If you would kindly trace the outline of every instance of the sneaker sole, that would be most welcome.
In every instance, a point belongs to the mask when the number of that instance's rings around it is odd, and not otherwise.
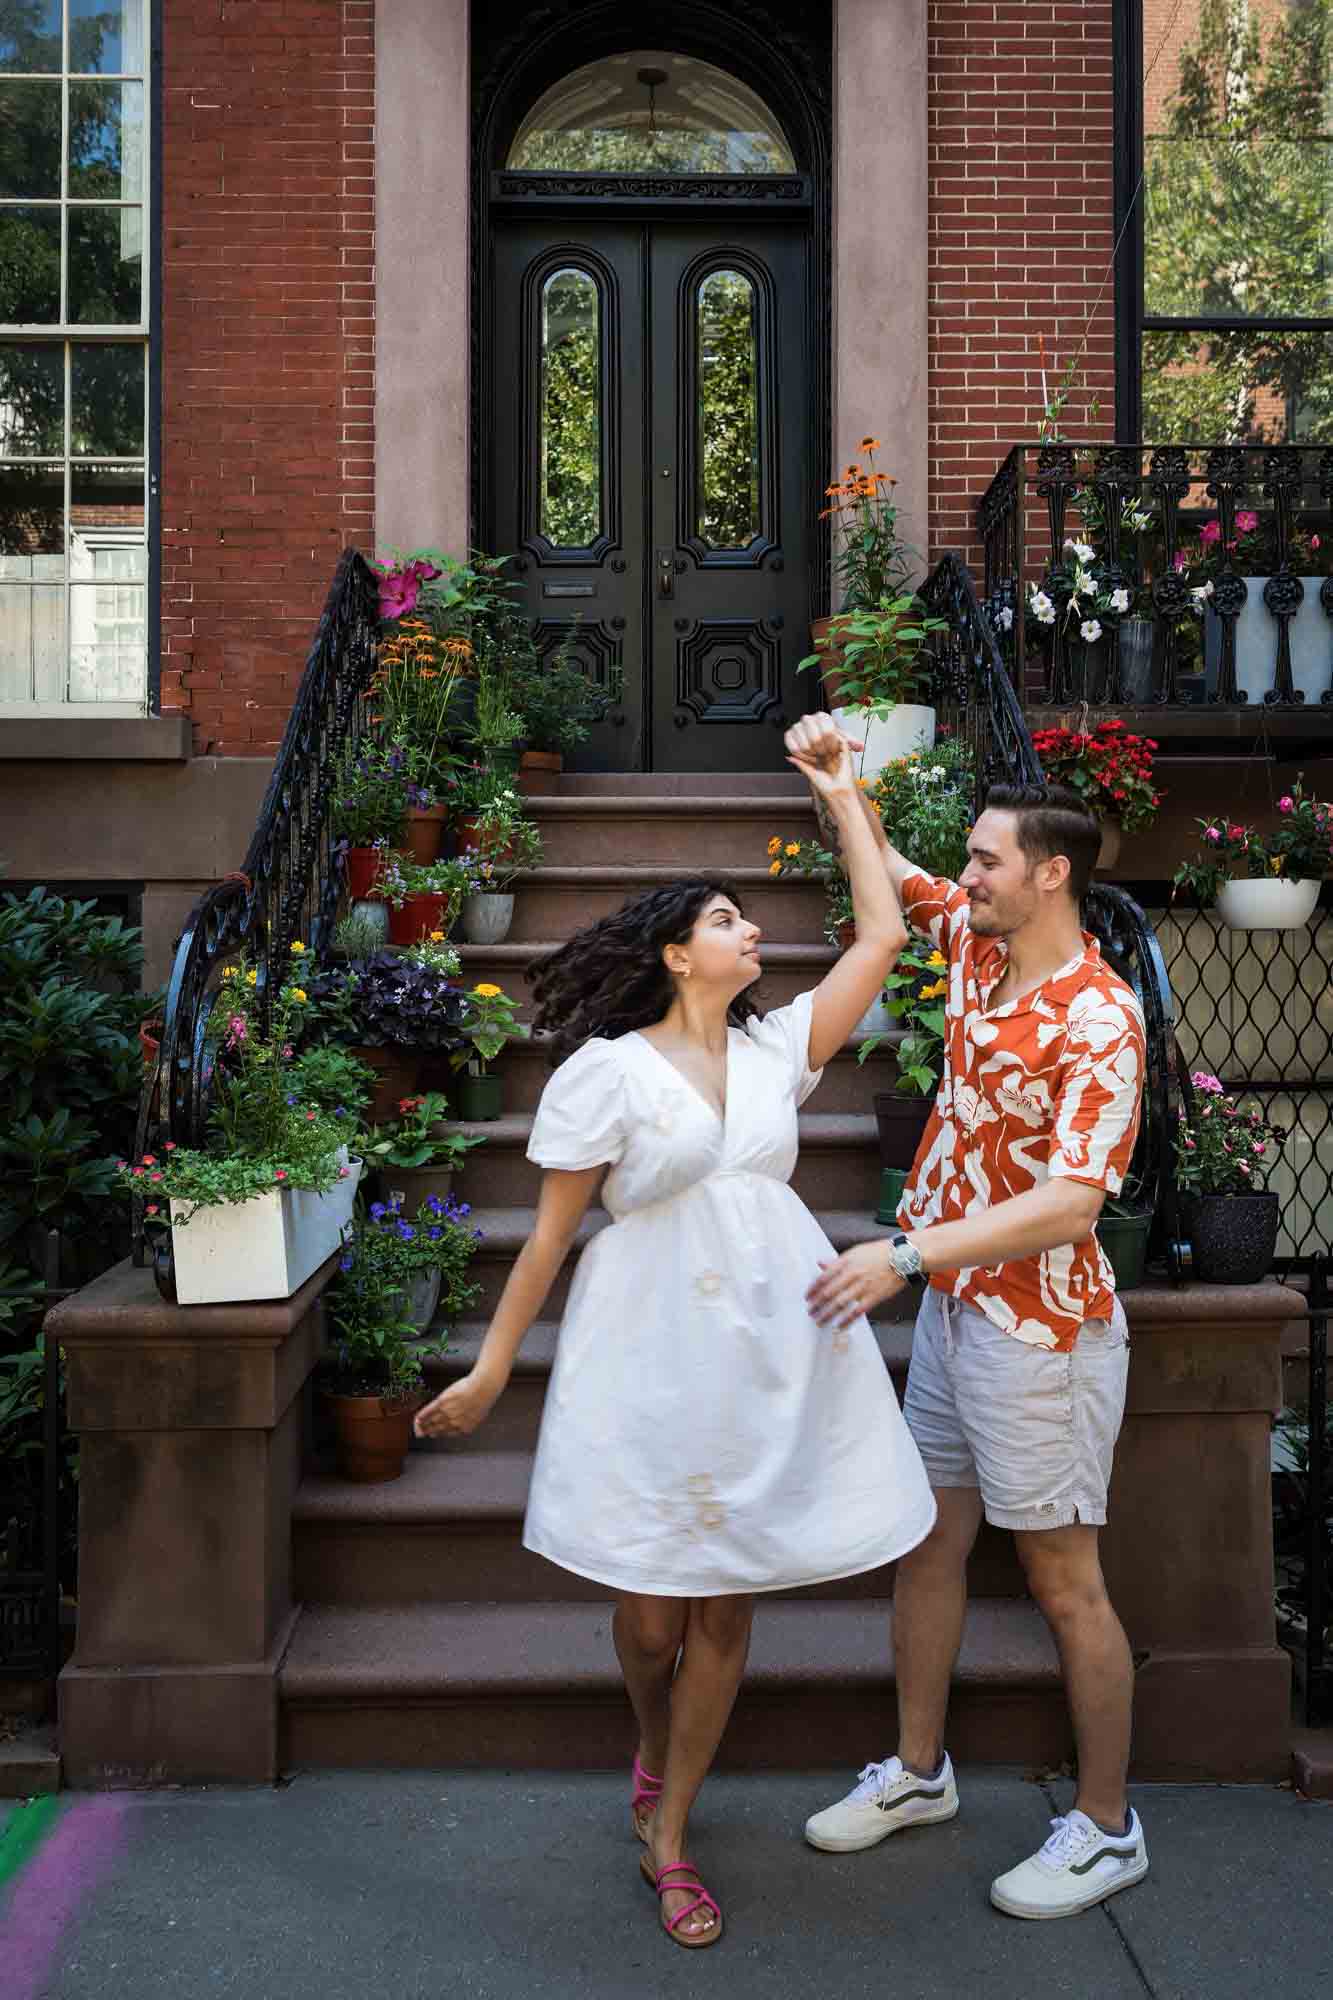
[[[958,1814],[960,1801],[956,1795],[953,1800],[941,1808],[895,1823],[889,1823],[865,1837],[826,1837],[812,1834],[807,1827],[804,1831],[804,1838],[808,1844],[820,1851],[839,1853],[867,1850],[898,1832],[950,1820]]]
[[[1028,1906],[1006,1897],[993,1887],[989,1897],[994,1907],[1009,1915],[1026,1920],[1053,1920],[1082,1913],[1123,1889],[1133,1886],[1144,1878],[1150,1870],[1146,1856],[1143,1861],[1077,1902],[1056,1909],[1052,1908]]]

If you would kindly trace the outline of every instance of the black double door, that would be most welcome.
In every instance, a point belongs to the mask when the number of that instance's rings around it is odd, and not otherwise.
[[[520,218],[496,224],[494,269],[492,475],[495,546],[518,552],[522,584],[545,656],[564,643],[601,679],[615,675],[623,689],[613,716],[578,761],[610,769],[765,771],[783,768],[782,730],[811,703],[795,663],[807,652],[811,561],[818,486],[812,475],[806,219],[786,216],[644,220]]]

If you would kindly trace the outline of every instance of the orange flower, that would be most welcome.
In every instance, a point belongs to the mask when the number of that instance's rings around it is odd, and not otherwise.
[[[876,480],[872,477],[867,477],[858,482],[857,492],[860,497],[875,497],[877,492]]]
[[[826,496],[837,496],[841,494],[843,490],[842,484],[829,484],[825,489]]]
[[[880,440],[870,436],[866,436],[861,440],[858,448],[864,452],[870,452],[880,448]]]
[[[861,475],[861,468],[859,463],[854,462],[844,469],[844,478],[849,481],[857,480]]]
[[[438,678],[438,670],[427,668],[418,669],[418,677],[423,679]]]

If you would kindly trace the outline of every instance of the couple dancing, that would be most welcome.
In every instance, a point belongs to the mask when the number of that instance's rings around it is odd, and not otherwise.
[[[1079,1755],[1079,1796],[1043,1847],[993,1884],[992,1901],[1019,1917],[1056,1917],[1088,1907],[1147,1872],[1143,1831],[1125,1799],[1131,1688],[1130,1650],[1105,1591],[1096,1548],[1128,1371],[1126,1325],[1092,1229],[1104,1196],[1118,1190],[1134,1141],[1145,1049],[1139,1006],[1079,928],[1078,903],[1095,861],[1099,826],[1073,795],[1050,788],[993,791],[971,837],[961,884],[929,878],[893,848],[855,784],[849,744],[828,716],[809,716],[788,732],[787,751],[836,829],[855,902],[856,939],[814,991],[764,1015],[748,995],[760,975],[759,932],[721,881],[681,879],[590,926],[536,969],[537,1016],[559,1060],[534,1120],[528,1156],[545,1170],[534,1231],[514,1266],[472,1371],[418,1413],[420,1435],[464,1435],[485,1421],[598,1190],[612,1221],[585,1249],[570,1289],[533,1472],[525,1545],[615,1592],[614,1641],[639,1729],[630,1812],[668,1937],[689,1949],[718,1942],[723,1912],[688,1855],[687,1819],[726,1726],[745,1669],[755,1594],[845,1578],[897,1560],[894,1625],[899,1747],[804,1829],[814,1847],[847,1852],[959,1810],[944,1734],[949,1683],[964,1624],[967,1558],[983,1517],[1014,1533],[1030,1591],[1051,1625],[1062,1661]],[[906,940],[906,922],[927,933],[949,959],[945,1078],[893,1233],[838,1256],[788,1183],[798,1155],[797,1112],[872,1001]],[[910,1286],[921,1290],[903,1417],[865,1313]]]

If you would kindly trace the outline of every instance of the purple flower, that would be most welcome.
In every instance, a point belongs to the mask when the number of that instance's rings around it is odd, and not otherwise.
[[[438,1241],[442,1235],[442,1229],[438,1226],[433,1226],[428,1229],[428,1238],[432,1241]]]
[[[398,1237],[405,1242],[414,1241],[416,1234],[416,1229],[401,1220],[396,1224]]]
[[[354,1265],[354,1254],[350,1251],[346,1251],[340,1259],[339,1266],[340,1271],[344,1273],[350,1272]]]
[[[1196,1089],[1210,1094],[1219,1095],[1224,1094],[1224,1087],[1216,1076],[1207,1072],[1199,1071],[1192,1074],[1190,1079],[1191,1083]]]
[[[333,1115],[336,1118],[343,1118],[347,1115],[344,1107],[339,1106],[335,1108]]]
[[[426,1205],[433,1215],[438,1215],[444,1212],[445,1205],[436,1194],[431,1194],[427,1199]]]
[[[297,1102],[297,1097],[293,1094],[288,1094],[286,1097],[286,1102],[288,1106],[295,1106]]]
[[[372,1220],[377,1222],[383,1219],[386,1212],[385,1205],[379,1202],[371,1203],[369,1212]]]

